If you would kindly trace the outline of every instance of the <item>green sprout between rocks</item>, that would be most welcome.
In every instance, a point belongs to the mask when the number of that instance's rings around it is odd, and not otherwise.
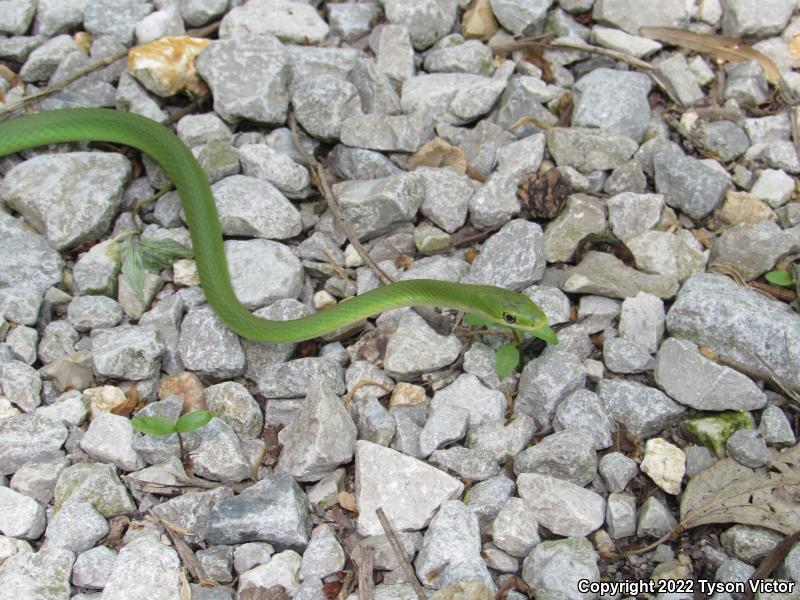
[[[146,271],[157,273],[163,269],[172,266],[175,261],[182,258],[189,258],[193,256],[192,250],[181,244],[171,239],[156,239],[146,238],[136,235],[130,234],[121,239],[115,240],[119,248],[122,265],[122,274],[138,299],[144,305],[144,280]]]
[[[136,416],[131,421],[131,425],[142,433],[154,436],[165,436],[176,433],[179,445],[181,460],[186,465],[186,458],[182,434],[192,432],[204,426],[214,417],[214,412],[207,410],[194,410],[183,415],[175,421],[159,416]]]
[[[783,270],[774,270],[765,274],[765,279],[772,285],[780,287],[791,287],[795,286],[795,281],[793,276],[789,271]]]
[[[504,328],[494,321],[477,315],[467,314],[463,320],[464,324],[474,326],[478,326],[497,327],[502,329],[506,329],[514,334],[515,342],[506,344],[502,346],[496,351],[495,360],[495,370],[499,378],[503,379],[512,373],[519,363],[520,359],[519,345],[521,344],[522,340],[521,336],[514,330],[510,328]]]

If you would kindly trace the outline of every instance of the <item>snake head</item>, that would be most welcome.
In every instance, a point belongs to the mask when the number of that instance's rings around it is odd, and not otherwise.
[[[492,308],[487,311],[487,316],[501,325],[523,333],[529,333],[553,345],[559,343],[556,334],[549,326],[546,315],[539,306],[530,299],[527,295],[505,290],[498,290],[501,296],[492,303]]]

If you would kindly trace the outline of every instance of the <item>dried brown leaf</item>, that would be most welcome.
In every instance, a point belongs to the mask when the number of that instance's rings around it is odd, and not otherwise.
[[[765,527],[788,535],[800,528],[800,444],[783,453],[774,452],[769,468],[750,469],[729,458],[725,458],[694,476],[687,485],[682,498],[680,510],[682,528],[686,529],[706,524],[719,523],[735,523]]]
[[[737,38],[712,34],[695,33],[681,29],[665,27],[643,27],[639,30],[641,35],[658,41],[677,46],[711,56],[716,59],[738,63],[751,60],[757,61],[762,67],[769,82],[779,86],[781,82],[780,72],[771,59],[762,53]]]
[[[422,166],[435,167],[440,167],[449,166],[463,175],[467,169],[467,165],[464,153],[462,149],[452,145],[441,138],[437,137],[425,144],[409,157],[408,168],[412,171]]]

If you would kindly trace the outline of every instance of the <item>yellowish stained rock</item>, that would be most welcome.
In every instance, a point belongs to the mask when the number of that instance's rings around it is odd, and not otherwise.
[[[176,36],[163,38],[131,49],[128,55],[128,72],[148,90],[161,97],[168,97],[183,91],[193,97],[207,92],[207,87],[196,71],[194,63],[195,59],[209,43],[208,39],[185,36]]]

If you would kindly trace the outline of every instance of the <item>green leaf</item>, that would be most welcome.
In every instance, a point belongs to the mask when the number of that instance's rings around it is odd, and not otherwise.
[[[506,377],[512,373],[519,363],[520,357],[518,349],[514,344],[508,344],[499,348],[496,354],[495,363],[495,369],[498,376],[502,379]]]
[[[176,423],[164,417],[158,416],[137,416],[132,419],[131,423],[133,427],[146,434],[157,436],[162,436],[169,435],[176,432]]]
[[[150,271],[157,272],[172,265],[177,260],[181,258],[188,258],[193,255],[192,250],[182,244],[170,239],[163,239],[141,238],[140,245],[142,260],[144,267]]]
[[[138,299],[144,304],[144,296],[143,292],[145,272],[142,261],[142,257],[139,246],[130,239],[126,239],[120,245],[120,251],[122,263],[122,272],[125,279]]]
[[[774,270],[765,274],[765,278],[770,284],[783,287],[791,287],[794,283],[792,276],[788,271],[782,270]]]
[[[498,323],[488,318],[481,315],[468,314],[463,317],[463,322],[465,325],[478,326],[498,326]]]
[[[185,414],[178,419],[175,425],[175,430],[180,433],[186,433],[194,431],[204,426],[214,417],[214,413],[212,411],[204,410],[196,410]]]

